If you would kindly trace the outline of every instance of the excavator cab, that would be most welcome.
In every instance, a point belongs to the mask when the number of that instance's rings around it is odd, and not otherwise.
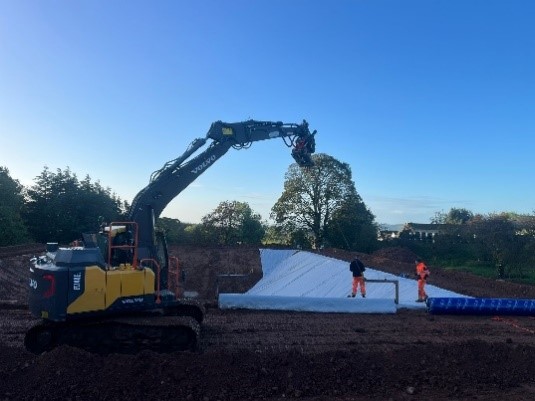
[[[137,251],[138,225],[134,222],[114,222],[108,226],[104,226],[100,234],[104,239],[101,250],[105,251],[104,255],[107,261],[108,265],[112,268],[127,264],[136,270],[138,262]]]

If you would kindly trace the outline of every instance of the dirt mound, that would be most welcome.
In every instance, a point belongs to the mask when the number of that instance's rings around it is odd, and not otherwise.
[[[406,263],[414,263],[417,256],[414,252],[407,248],[401,247],[393,247],[391,248],[383,248],[374,252],[372,255],[374,257],[390,259],[391,260]]]
[[[13,301],[17,303],[25,304],[27,302],[28,294],[28,275],[30,264],[30,259],[34,254],[27,254],[20,256],[0,259],[0,302],[9,303]]]

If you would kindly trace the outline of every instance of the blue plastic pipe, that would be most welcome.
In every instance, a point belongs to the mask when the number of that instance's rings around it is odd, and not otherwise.
[[[520,315],[535,316],[535,299],[479,298],[451,297],[449,298],[427,298],[427,304],[428,312],[434,314],[454,314],[477,315]]]

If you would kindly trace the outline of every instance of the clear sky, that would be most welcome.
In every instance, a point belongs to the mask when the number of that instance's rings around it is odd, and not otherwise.
[[[88,175],[129,202],[147,184],[151,173],[183,153],[193,139],[205,136],[212,121],[236,122],[251,119],[300,123],[305,118],[317,132],[317,152],[326,153],[351,166],[356,189],[379,223],[427,222],[437,212],[461,207],[476,213],[511,211],[532,214],[535,209],[534,167],[535,126],[535,1],[529,0],[201,0],[189,1],[77,0],[0,0],[0,164],[24,185],[31,185],[46,165],[52,170],[70,168],[81,179]],[[255,143],[249,150],[231,150],[168,206],[162,215],[196,223],[224,200],[245,201],[266,220],[271,208],[282,193],[285,173],[293,160],[280,139]]]

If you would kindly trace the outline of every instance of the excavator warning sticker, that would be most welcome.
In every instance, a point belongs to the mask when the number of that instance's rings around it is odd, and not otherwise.
[[[222,134],[226,136],[231,136],[233,135],[233,131],[232,128],[228,127],[223,127],[222,130]]]
[[[277,131],[273,131],[268,134],[270,138],[278,137],[281,134]],[[291,136],[291,133],[290,134]]]

